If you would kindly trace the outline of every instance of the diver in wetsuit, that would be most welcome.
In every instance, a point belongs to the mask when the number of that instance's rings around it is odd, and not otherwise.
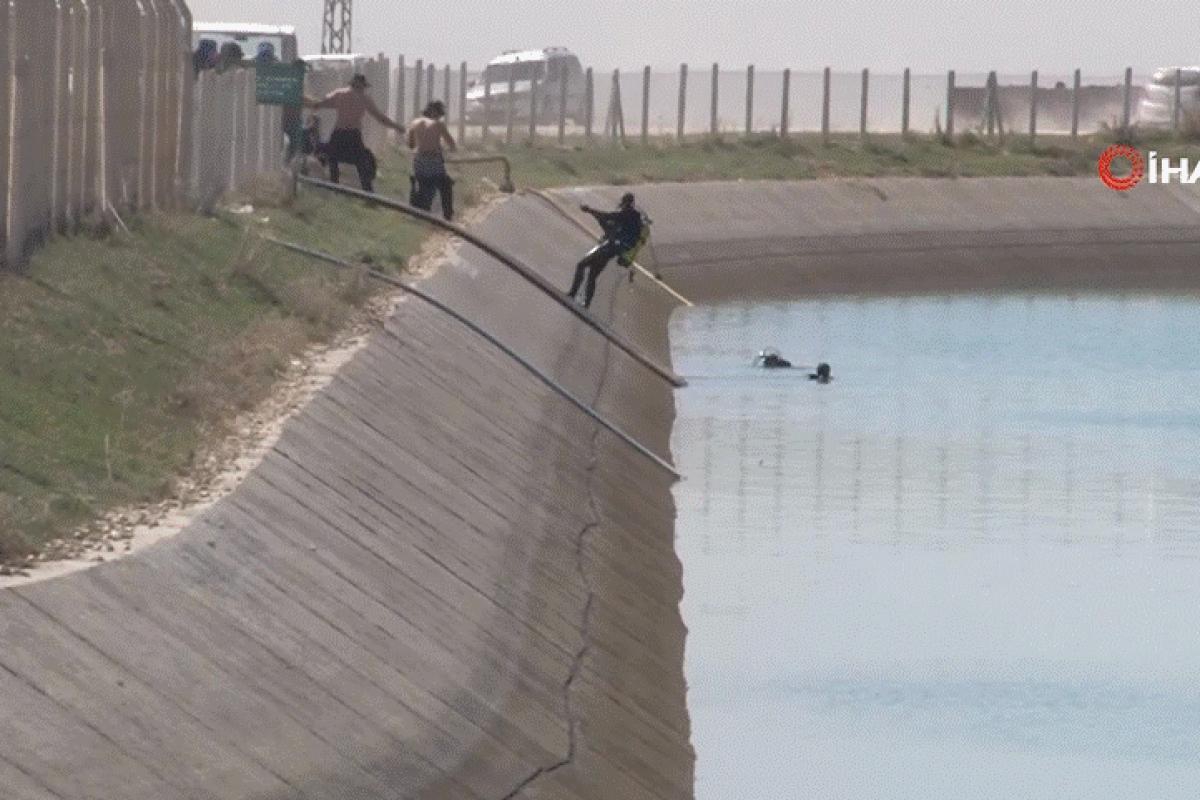
[[[642,214],[634,205],[635,199],[633,193],[626,193],[621,199],[618,210],[614,212],[602,212],[585,205],[580,208],[595,217],[604,231],[604,237],[577,265],[573,281],[568,294],[574,301],[586,275],[583,307],[589,308],[595,292],[597,278],[611,260],[635,248],[641,238],[644,224]]]
[[[820,363],[817,367],[815,373],[809,373],[809,379],[814,380],[822,384],[828,384],[831,380],[831,366],[827,363]]]

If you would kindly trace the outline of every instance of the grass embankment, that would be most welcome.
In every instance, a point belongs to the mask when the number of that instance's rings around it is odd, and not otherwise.
[[[193,472],[206,447],[224,434],[232,417],[266,399],[288,362],[312,343],[329,340],[374,291],[361,275],[338,274],[258,242],[245,231],[253,227],[396,272],[418,251],[426,231],[390,212],[306,190],[294,204],[253,196],[253,214],[206,217],[180,213],[129,220],[132,233],[57,238],[39,252],[24,275],[0,274],[0,563],[15,563],[113,509],[171,497],[177,477]],[[1096,156],[1108,142],[1102,137],[1055,141],[1031,149],[1019,139],[1001,148],[966,134],[953,148],[935,140],[876,136],[864,144],[847,136],[823,145],[818,137],[757,138],[747,141],[698,139],[681,145],[663,141],[620,148],[607,145],[558,147],[551,141],[498,149],[511,158],[518,186],[544,187],[577,184],[622,185],[648,181],[772,179],[892,175],[940,176],[1093,174]],[[409,188],[402,154],[383,154],[379,191],[403,198]],[[473,202],[492,167],[466,167],[458,189],[460,206]],[[1162,141],[1162,151],[1195,159],[1200,148]]]

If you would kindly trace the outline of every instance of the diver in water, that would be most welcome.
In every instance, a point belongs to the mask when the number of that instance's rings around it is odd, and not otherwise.
[[[597,278],[613,258],[618,258],[618,263],[628,268],[632,263],[631,253],[643,242],[646,224],[642,214],[635,206],[635,196],[627,192],[621,199],[618,209],[614,212],[602,212],[583,204],[580,209],[593,216],[601,226],[604,232],[602,240],[587,253],[577,265],[573,281],[567,294],[573,301],[585,280],[583,306],[589,308],[595,293]]]
[[[820,363],[817,367],[815,373],[809,373],[809,380],[814,380],[821,384],[826,384],[830,383],[832,379],[831,374],[831,366],[827,363]]]
[[[785,359],[778,353],[772,350],[763,350],[756,356],[755,365],[764,368],[769,369],[792,368],[791,362]]]

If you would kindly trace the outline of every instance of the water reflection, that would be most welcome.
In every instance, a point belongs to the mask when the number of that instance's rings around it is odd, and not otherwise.
[[[1200,672],[1200,562],[1200,417],[1194,401],[1200,388],[1200,307],[1192,300],[1149,297],[987,297],[832,301],[700,308],[677,316],[672,331],[675,367],[692,381],[680,394],[673,448],[686,479],[677,489],[679,547],[685,568],[688,666],[701,798],[811,796],[832,786],[871,788],[854,777],[873,764],[891,776],[886,797],[929,796],[928,771],[966,758],[988,779],[953,783],[956,797],[1054,797],[1036,775],[1057,768],[1087,784],[1091,797],[1117,797],[1112,787],[1184,797],[1200,786],[1200,767],[1163,766],[1185,749],[1200,755],[1193,676]],[[753,352],[773,345],[798,364],[833,363],[835,383],[819,387],[799,375],[750,369]],[[751,765],[789,754],[814,756],[755,790]],[[896,686],[887,714],[860,692],[828,689],[839,681],[845,686]],[[1107,692],[1127,692],[1134,707],[1122,731]],[[730,744],[729,720],[745,720],[749,745]],[[1131,735],[1141,736],[1136,759],[1112,756]],[[953,702],[916,702],[929,694],[954,697]],[[1173,793],[1174,779],[1191,782],[1188,794]],[[957,730],[952,745],[930,730]],[[908,763],[886,754],[910,751]]]

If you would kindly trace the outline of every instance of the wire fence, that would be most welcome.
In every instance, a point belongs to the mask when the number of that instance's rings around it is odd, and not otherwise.
[[[390,108],[399,117],[415,116],[431,98],[447,102],[451,125],[466,139],[507,142],[574,137],[589,139],[734,135],[951,133],[986,128],[990,119],[994,129],[1039,134],[1077,134],[1128,127],[1135,117],[1144,79],[1129,69],[1110,75],[1055,74],[1009,75],[993,73],[879,74],[869,72],[795,71],[726,70],[715,63],[699,69],[682,64],[678,72],[653,71],[650,67],[601,73],[590,68],[571,79],[494,81],[466,64],[436,65],[399,56],[394,74],[395,93]],[[488,108],[481,110],[480,90]]]

